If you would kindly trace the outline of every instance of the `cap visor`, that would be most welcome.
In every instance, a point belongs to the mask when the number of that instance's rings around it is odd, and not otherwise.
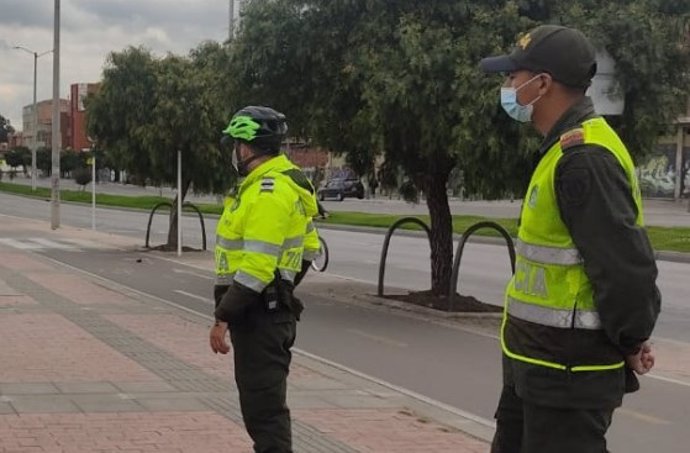
[[[492,57],[485,58],[480,61],[480,67],[484,72],[489,73],[507,73],[515,71],[519,69],[518,65],[515,62],[511,57],[507,55]]]

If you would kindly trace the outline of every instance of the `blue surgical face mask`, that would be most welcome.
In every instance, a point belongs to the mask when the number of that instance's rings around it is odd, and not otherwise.
[[[501,87],[501,105],[507,114],[516,121],[524,123],[531,121],[533,110],[533,106],[542,96],[540,95],[527,105],[522,105],[518,103],[517,96],[518,91],[536,79],[541,75],[537,75],[516,88],[512,87]]]

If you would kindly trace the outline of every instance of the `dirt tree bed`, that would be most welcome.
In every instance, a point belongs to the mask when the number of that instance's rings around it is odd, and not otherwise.
[[[412,292],[407,294],[397,295],[387,295],[383,297],[390,300],[396,300],[443,311],[462,312],[487,313],[494,313],[501,312],[503,308],[482,302],[472,296],[464,296],[457,293],[452,302],[452,310],[449,310],[449,298],[436,296],[429,290],[426,291]]]

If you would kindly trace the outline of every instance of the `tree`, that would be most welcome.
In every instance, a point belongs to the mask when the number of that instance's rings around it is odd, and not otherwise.
[[[83,154],[72,149],[65,149],[60,154],[60,170],[63,175],[70,175],[72,171],[85,165],[85,160]]]
[[[407,199],[416,199],[418,189],[424,192],[431,217],[432,271],[432,291],[438,295],[445,294],[449,285],[452,260],[452,225],[446,190],[449,173],[464,153],[471,158],[478,145],[471,140],[481,135],[495,136],[493,120],[497,117],[497,97],[485,94],[490,84],[477,72],[476,63],[482,54],[488,54],[496,44],[506,44],[507,40],[486,36],[485,32],[500,23],[515,35],[522,25],[515,8],[503,10],[472,6],[470,2],[454,1],[342,2],[285,0],[276,2],[253,2],[246,9],[240,34],[234,46],[231,73],[240,86],[235,90],[257,99],[268,98],[284,109],[290,119],[297,118],[299,130],[319,144],[337,152],[346,153],[348,162],[360,175],[370,172],[376,155],[384,154],[385,163],[380,173],[382,186],[390,187],[402,172],[406,182],[403,192]],[[478,128],[464,129],[479,110],[489,116]],[[500,181],[504,185],[521,179],[515,178]],[[290,62],[288,69],[274,62]],[[507,129],[517,130],[515,126],[505,121]],[[515,152],[514,162],[524,157]]]
[[[176,185],[178,149],[182,152],[183,182],[180,196],[184,199],[190,187],[201,193],[223,193],[231,183],[231,156],[221,152],[218,145],[221,131],[227,118],[226,108],[214,88],[225,56],[223,46],[205,42],[186,57],[169,55],[161,59],[155,58],[146,50],[139,48],[129,48],[119,53],[111,53],[104,71],[101,90],[88,101],[88,126],[91,136],[95,137],[99,147],[107,150],[113,160],[143,183]],[[177,212],[173,210],[170,216],[170,225],[167,245],[174,248],[177,244]]]
[[[77,184],[81,186],[81,190],[84,191],[86,185],[92,181],[92,173],[90,168],[80,167],[73,170],[72,175],[74,180]]]
[[[8,142],[8,138],[9,134],[13,133],[14,129],[11,125],[9,119],[5,118],[4,116],[0,115],[0,143],[4,143]]]
[[[481,58],[509,50],[519,33],[541,23],[563,23],[583,29],[600,48],[605,48],[616,59],[627,113],[614,121],[636,155],[644,153],[681,110],[690,72],[687,46],[682,46],[683,30],[687,31],[688,2],[652,0],[575,0],[568,2],[553,0],[489,0],[482,2],[454,0],[343,1],[325,0],[256,0],[246,5],[238,38],[231,43],[226,96],[239,104],[250,102],[271,104],[288,115],[293,132],[331,150],[347,154],[347,161],[367,171],[377,154],[385,157],[383,185],[390,184],[401,170],[408,198],[415,198],[419,189],[424,193],[432,223],[432,292],[441,296],[449,286],[452,258],[452,222],[446,194],[449,175],[456,166],[461,172],[465,193],[489,198],[523,193],[535,161],[538,138],[529,128],[517,125],[500,110],[497,90],[503,80],[481,74],[476,66]]]
[[[36,168],[41,171],[44,176],[50,176],[52,171],[52,151],[50,148],[42,147],[37,150],[36,159]]]
[[[17,147],[7,152],[5,159],[8,166],[15,168],[21,166],[23,167],[23,172],[26,173],[27,172],[26,165],[26,155],[31,156],[31,152],[28,148],[21,146],[22,147]]]

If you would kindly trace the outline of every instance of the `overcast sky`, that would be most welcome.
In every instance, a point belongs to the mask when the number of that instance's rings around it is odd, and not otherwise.
[[[67,99],[70,84],[99,81],[106,57],[110,51],[122,49],[130,45],[144,45],[158,54],[169,52],[184,54],[204,40],[222,41],[227,37],[229,0],[62,0],[60,95]],[[33,56],[18,50],[12,50],[12,46],[23,46],[40,53],[52,49],[54,0],[0,0],[0,114],[9,118],[16,129],[22,129],[21,110],[23,106],[32,103],[33,89]],[[38,101],[52,98],[52,53],[38,59]]]

